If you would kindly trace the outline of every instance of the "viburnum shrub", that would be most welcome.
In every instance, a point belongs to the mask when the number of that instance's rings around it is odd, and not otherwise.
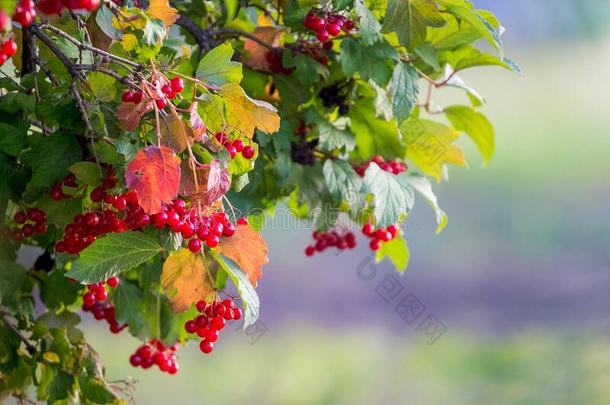
[[[267,247],[260,233],[264,213],[273,213],[276,206],[286,207],[295,218],[312,225],[313,241],[298,252],[310,257],[331,248],[349,250],[364,242],[380,261],[388,257],[402,273],[409,262],[405,223],[417,193],[432,207],[440,233],[448,218],[439,207],[429,179],[445,180],[449,165],[466,167],[464,153],[454,143],[463,133],[475,143],[487,164],[494,150],[493,127],[479,110],[485,100],[457,74],[466,69],[493,64],[517,72],[518,66],[503,56],[500,24],[494,16],[464,0],[405,0],[259,1],[255,3],[239,1],[97,0],[9,0],[0,2],[0,158],[0,396],[54,402],[112,403],[123,401],[130,384],[107,384],[98,357],[77,326],[82,317],[105,322],[110,333],[129,333],[143,342],[126,361],[137,367],[157,369],[171,375],[179,371],[180,349],[194,340],[205,355],[222,349],[221,331],[229,321],[251,326],[259,316],[259,299],[255,290],[267,258]],[[436,92],[446,87],[463,94],[464,103],[445,107],[434,101]],[[35,265],[25,269],[15,258],[23,245],[37,246]],[[476,48],[483,41],[489,52]]]

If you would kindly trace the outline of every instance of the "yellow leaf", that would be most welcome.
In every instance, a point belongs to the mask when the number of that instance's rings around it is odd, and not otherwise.
[[[177,153],[183,152],[188,146],[194,144],[194,137],[192,131],[183,120],[181,116],[174,112],[172,114],[161,122],[161,128],[162,142],[166,145],[170,146]]]
[[[131,28],[135,30],[142,30],[146,26],[146,22],[145,18],[137,12],[131,11],[127,8],[121,8],[121,15],[122,17],[120,21],[115,15],[112,19],[112,24],[114,28],[119,29]]]
[[[255,128],[268,134],[273,133],[279,130],[280,122],[280,118],[275,107],[268,103],[263,101],[253,99],[247,96],[243,90],[238,84],[232,83],[227,83],[219,89],[225,99],[229,122],[247,137],[252,138],[254,133]]]
[[[261,235],[248,225],[237,225],[235,233],[232,237],[222,238],[218,248],[219,252],[223,255],[233,260],[248,276],[250,282],[255,288],[258,280],[262,277],[262,266],[268,262],[266,242]]]
[[[407,145],[406,157],[410,159],[426,174],[434,177],[440,182],[443,176],[443,166],[446,164],[454,164],[460,166],[466,166],[466,163],[463,151],[458,147],[452,143],[459,137],[459,132],[450,127],[433,121],[415,118],[411,118],[404,122],[400,127],[401,132]]]
[[[176,21],[178,17],[178,13],[176,9],[170,6],[168,0],[151,0],[147,9],[146,12],[151,17],[162,20],[166,28],[169,28]]]
[[[59,355],[54,352],[48,351],[42,354],[45,361],[49,363],[56,364],[60,362],[60,360]]]
[[[180,249],[170,255],[164,263],[161,275],[161,284],[168,297],[174,311],[181,312],[188,310],[191,306],[199,300],[206,299],[213,291],[213,286],[210,280],[210,275],[201,254],[195,254],[186,249]]]
[[[138,46],[138,41],[137,37],[133,34],[124,34],[121,43],[125,51],[131,51],[136,48],[137,44]]]

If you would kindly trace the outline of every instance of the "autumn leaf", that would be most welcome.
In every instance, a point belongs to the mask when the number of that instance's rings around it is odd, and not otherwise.
[[[263,101],[253,99],[247,96],[243,90],[238,84],[233,83],[229,83],[222,86],[220,90],[225,100],[229,121],[233,123],[235,127],[251,139],[256,128],[265,133],[270,134],[279,130],[280,118],[275,107],[268,103]]]
[[[198,112],[197,108],[198,106],[197,102],[194,102],[190,108],[189,122],[191,130],[192,130],[194,139],[200,142],[205,142],[209,139],[206,134],[206,126]]]
[[[268,48],[263,46],[251,39],[247,39],[244,44],[245,49],[248,53],[248,55],[244,62],[245,65],[253,69],[264,70],[269,70],[269,63],[266,58],[267,53],[270,52]],[[266,43],[274,47],[279,46],[280,42],[281,31],[277,27],[269,26],[258,26],[251,34]]]
[[[187,310],[195,303],[200,300],[205,300],[213,291],[213,286],[210,279],[210,275],[202,256],[199,254],[194,254],[187,249],[180,249],[169,256],[164,264],[160,278],[161,284],[168,297],[172,307],[175,312],[182,312]]]
[[[150,146],[143,149],[139,150],[133,160],[129,163],[125,176],[127,187],[135,190],[138,196],[139,203],[148,214],[152,214],[160,212],[164,203],[168,203],[176,196],[180,182],[180,160],[171,148],[164,146]]]
[[[258,280],[262,277],[262,266],[268,262],[266,242],[260,234],[248,225],[237,225],[235,234],[231,237],[226,238],[222,238],[218,248],[219,253],[233,260],[248,276],[250,282],[255,288]]]
[[[167,30],[176,21],[178,17],[178,13],[176,9],[170,6],[168,0],[152,0],[149,2],[149,6],[146,10],[146,14],[154,18],[162,20]]]
[[[189,127],[178,113],[174,112],[161,122],[161,129],[162,143],[171,147],[177,153],[183,152],[188,146],[193,144],[195,140],[191,128]]]
[[[442,124],[429,120],[414,118],[410,118],[401,124],[400,130],[407,145],[406,157],[410,159],[426,174],[434,177],[440,182],[443,176],[443,167],[447,164],[454,164],[460,166],[466,166],[466,163],[463,151],[453,143],[459,136],[459,132],[452,128]]]
[[[153,109],[152,102],[142,102],[138,104],[128,103],[123,103],[117,108],[116,112],[119,128],[126,131],[134,131],[138,126],[142,116]]]
[[[185,195],[200,201],[207,207],[219,199],[230,189],[231,179],[229,172],[220,164],[219,160],[213,160],[210,164],[206,164],[196,168],[194,173],[187,160],[182,163],[182,176],[179,190],[180,194]]]

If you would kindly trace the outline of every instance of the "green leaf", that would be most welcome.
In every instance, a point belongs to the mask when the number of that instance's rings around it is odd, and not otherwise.
[[[150,19],[146,21],[146,24],[142,31],[143,33],[143,38],[146,45],[153,46],[160,44],[163,40],[166,32],[164,24],[162,20],[156,19]]]
[[[329,74],[328,68],[314,60],[314,59],[304,54],[300,53],[293,57],[291,53],[287,51],[282,53],[282,63],[285,68],[295,68],[296,72],[290,77],[293,77],[300,82],[308,86],[317,83],[322,79],[326,79]]]
[[[465,2],[462,0],[438,0],[441,5],[451,14],[460,20],[466,21],[469,24],[475,29],[493,46],[502,54],[502,40],[499,31],[489,22],[469,3]]]
[[[426,201],[434,211],[437,225],[436,234],[439,234],[447,224],[448,220],[447,214],[439,207],[436,195],[433,193],[431,184],[429,179],[417,173],[413,173],[407,176],[407,180],[413,187]]]
[[[384,227],[398,222],[406,216],[412,209],[414,201],[414,193],[413,188],[408,182],[404,173],[396,175],[382,170],[376,163],[371,163],[365,173],[362,190],[366,193],[371,193],[374,197],[374,212],[377,227]]]
[[[15,126],[7,123],[0,123],[0,150],[12,156],[17,156],[24,147],[28,130],[30,125],[25,121],[18,121]]]
[[[399,134],[395,120],[384,120],[376,118],[376,112],[373,106],[372,100],[362,100],[350,108],[349,115],[351,121],[350,128],[356,137],[356,149],[360,158],[364,160],[371,158],[373,155],[378,154],[388,158],[404,157],[405,149],[400,140]]]
[[[82,161],[83,162],[78,162],[72,165],[69,169],[75,176],[78,181],[83,184],[91,185],[95,185],[99,184],[102,180],[102,175],[100,169],[96,163],[92,162],[88,162]]]
[[[234,51],[230,43],[224,43],[212,49],[203,57],[198,66],[196,73],[196,78],[202,80],[211,85],[218,87],[227,83],[239,83],[242,78],[242,67],[241,63],[232,61]]]
[[[66,372],[60,369],[56,369],[56,373],[54,378],[50,384],[48,388],[48,403],[52,403],[56,401],[68,398],[73,390],[74,381],[74,377]]]
[[[392,65],[391,61],[397,59],[397,54],[395,49],[385,40],[370,46],[364,46],[350,36],[342,41],[341,46],[341,63],[344,73],[348,76],[354,76],[358,74],[365,80],[372,79],[381,86],[385,86],[388,82],[392,74]]]
[[[483,165],[487,165],[493,156],[494,148],[494,131],[492,125],[486,117],[481,113],[468,106],[463,106],[459,105],[445,108],[444,112],[454,128],[467,134],[475,143],[483,158]]]
[[[346,151],[350,151],[354,149],[355,143],[355,139],[354,135],[345,129],[347,123],[345,118],[341,118],[332,123],[322,119],[316,122],[318,126],[319,138],[319,146],[327,151],[331,151],[345,148]]]
[[[446,51],[439,53],[439,60],[441,64],[448,63],[453,67],[455,71],[458,71],[473,67],[482,66],[499,66],[518,74],[521,75],[522,73],[520,66],[508,58],[500,58],[496,56],[482,52],[471,45],[464,45],[452,51]]]
[[[72,282],[66,278],[62,272],[58,269],[55,269],[52,273],[43,276],[44,278],[40,283],[40,295],[43,302],[48,308],[57,308],[61,305],[69,305],[75,302],[82,287],[80,284]]]
[[[354,1],[355,0],[332,0],[333,10],[338,11],[345,9],[351,6]]]
[[[29,113],[33,112],[36,108],[36,97],[32,94],[27,94],[20,92],[10,93],[0,97],[0,110],[10,113],[16,113],[22,111],[25,113]]]
[[[117,81],[112,77],[103,73],[99,72],[92,72],[87,75],[88,83],[97,101],[105,102],[109,102],[113,101],[117,93],[116,87],[115,86]]]
[[[338,197],[347,202],[353,204],[357,202],[356,200],[358,193],[362,186],[362,180],[349,163],[343,160],[337,160],[329,159],[325,161],[323,168],[324,176],[329,191],[333,196]]]
[[[116,320],[121,324],[127,323],[132,334],[136,336],[138,335],[144,326],[144,321],[142,317],[142,307],[141,303],[143,295],[141,290],[137,286],[126,280],[122,280],[117,287],[113,299],[116,309]]]
[[[381,25],[376,17],[364,3],[362,0],[356,0],[354,9],[359,20],[358,27],[358,33],[360,36],[362,42],[366,45],[372,45],[381,39],[382,37],[380,33],[381,29]]]
[[[398,272],[403,273],[408,266],[410,258],[410,252],[406,240],[400,235],[398,235],[390,241],[382,243],[380,249],[376,251],[375,260],[378,263],[387,257],[391,261]]]
[[[97,11],[95,16],[95,20],[97,24],[104,34],[105,34],[110,38],[116,40],[121,40],[122,36],[122,31],[114,27],[112,20],[114,16],[112,12],[109,7],[102,5]]]
[[[108,234],[100,238],[80,253],[80,257],[74,262],[71,270],[66,273],[66,277],[71,277],[85,284],[97,283],[106,280],[112,276],[124,271],[132,269],[152,258],[163,249],[156,239],[141,232],[128,231],[116,234]]]
[[[0,304],[5,302],[15,297],[15,293],[19,290],[26,277],[26,270],[16,262],[5,260],[0,260]]]
[[[408,49],[414,49],[425,41],[427,27],[440,27],[445,24],[445,20],[436,7],[435,1],[431,0],[388,0],[382,31],[384,33],[396,32],[400,43]]]
[[[260,302],[256,291],[250,282],[246,273],[240,269],[238,265],[232,260],[222,255],[212,252],[211,253],[220,266],[229,276],[235,285],[242,300],[244,308],[244,323],[243,330],[255,323],[259,315]]]
[[[44,211],[47,215],[47,222],[56,226],[61,229],[73,220],[76,215],[82,212],[82,200],[78,198],[68,198],[56,201],[47,196],[40,198],[37,207]]]
[[[440,65],[438,60],[438,56],[436,48],[429,42],[426,42],[415,48],[415,52],[421,59],[425,63],[429,66],[435,71],[440,70]]]
[[[22,162],[31,167],[33,171],[32,176],[26,187],[26,193],[31,193],[49,187],[62,178],[67,174],[68,169],[72,164],[81,159],[81,148],[74,136],[63,133],[57,132],[52,135],[47,137],[32,137],[31,146],[31,150],[23,154],[22,158]]]
[[[419,91],[418,82],[418,75],[416,69],[411,65],[400,61],[395,67],[391,82],[392,94],[392,100],[393,112],[398,124],[401,123],[409,117],[414,106],[416,105]]]
[[[457,88],[464,90],[467,94],[473,106],[476,107],[480,106],[485,103],[485,99],[473,88],[466,83],[454,72],[452,66],[446,63],[445,68],[445,73],[443,81],[446,83],[446,86]]]

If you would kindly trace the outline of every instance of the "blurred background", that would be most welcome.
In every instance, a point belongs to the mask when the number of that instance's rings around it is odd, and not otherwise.
[[[603,0],[514,0],[509,2],[474,0],[476,6],[494,11],[506,27],[505,53],[523,67],[523,78],[495,68],[481,68],[462,77],[489,100],[484,110],[496,127],[497,145],[493,162],[484,170],[474,146],[464,138],[470,170],[450,168],[450,181],[434,188],[449,217],[449,224],[441,235],[434,236],[434,216],[423,201],[419,200],[405,233],[411,247],[411,263],[405,275],[397,275],[388,263],[373,266],[366,248],[339,255],[329,252],[307,259],[301,251],[310,241],[309,230],[266,230],[271,260],[259,285],[262,300],[261,321],[253,331],[227,331],[210,357],[199,354],[194,344],[179,352],[180,372],[172,378],[157,371],[130,368],[127,359],[138,343],[124,334],[109,339],[107,330],[90,322],[86,334],[101,355],[111,380],[131,375],[138,380],[134,397],[139,404],[371,404],[376,403],[451,404],[606,404],[610,402],[610,112],[610,85],[606,76],[610,70],[610,2]],[[444,90],[437,101],[467,103],[467,99],[457,90]]]

